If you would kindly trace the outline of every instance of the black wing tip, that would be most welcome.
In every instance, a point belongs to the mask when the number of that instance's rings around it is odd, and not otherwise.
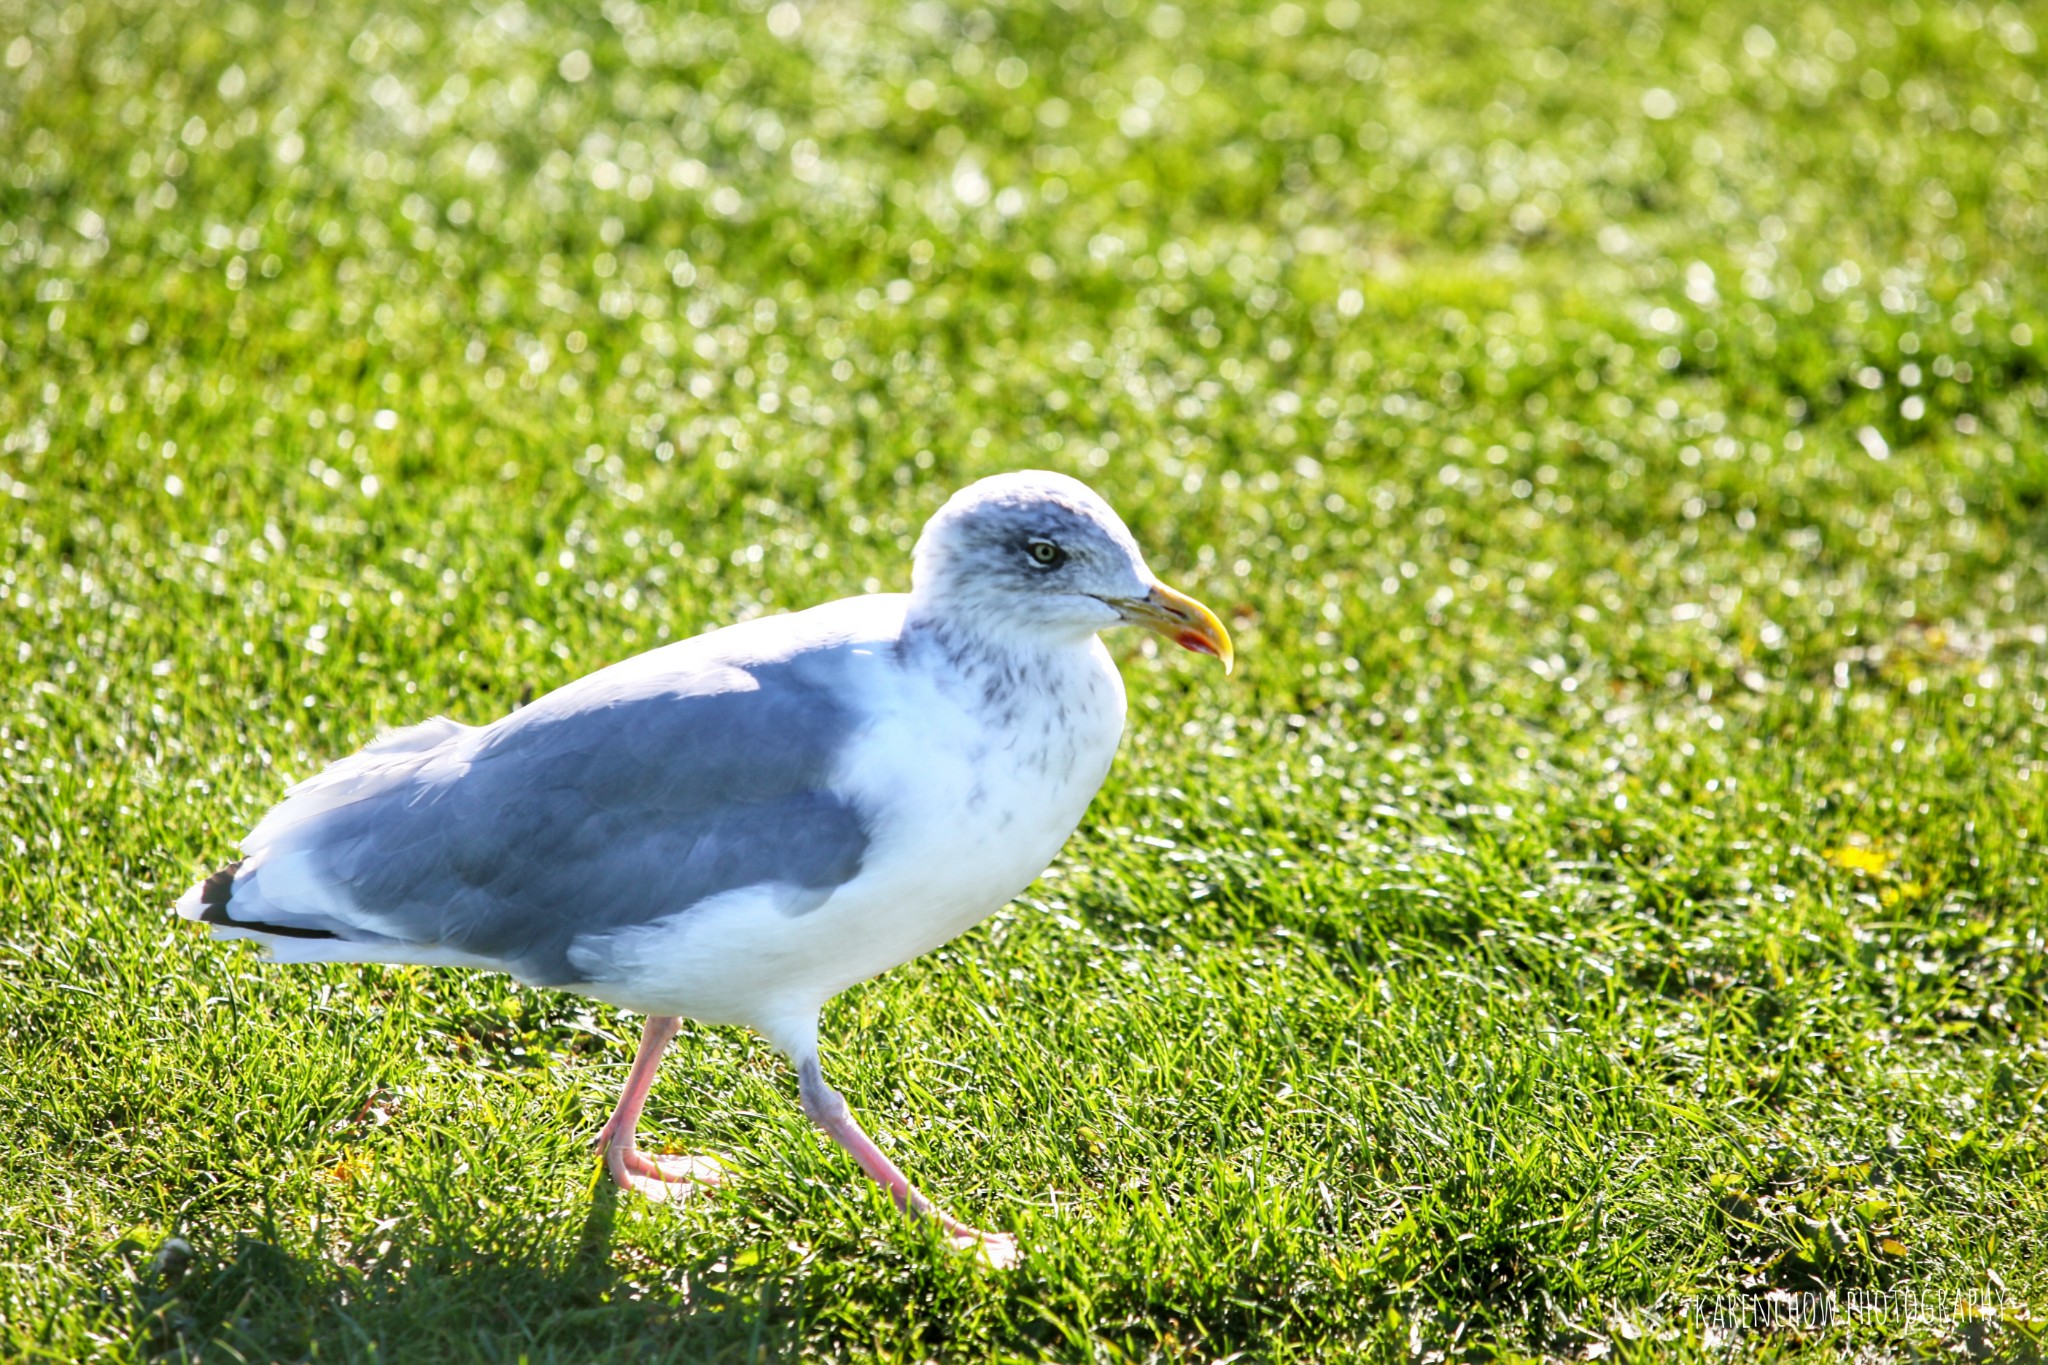
[[[199,917],[200,921],[210,923],[232,923],[224,909],[231,897],[234,878],[243,862],[239,859],[225,865],[206,878],[201,886],[200,901],[204,908]]]
[[[237,860],[224,866],[209,876],[202,884],[200,899],[203,908],[198,917],[200,922],[254,931],[280,937],[316,939],[338,939],[340,935],[325,930],[231,918],[226,908],[231,898],[234,879],[243,861]]]

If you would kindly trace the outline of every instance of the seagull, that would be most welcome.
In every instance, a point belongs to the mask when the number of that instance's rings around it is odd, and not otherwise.
[[[959,936],[1026,888],[1056,856],[1107,775],[1125,724],[1124,686],[1098,632],[1129,622],[1232,666],[1233,642],[1209,608],[1157,581],[1128,529],[1104,499],[1072,477],[1033,470],[988,477],[956,493],[927,523],[914,549],[910,593],[864,595],[726,627],[607,666],[480,727],[440,717],[390,734],[291,788],[240,844],[242,856],[189,889],[175,908],[222,939],[255,939],[279,963],[380,962],[490,969],[647,1015],[637,1055],[598,1145],[615,1183],[657,1199],[719,1182],[722,1162],[643,1153],[634,1136],[663,1052],[685,1019],[757,1030],[794,1065],[802,1111],[907,1211],[936,1221],[953,1244],[1003,1266],[1018,1259],[1015,1239],[960,1223],[926,1198],[864,1131],[822,1074],[817,1021],[829,998]]]

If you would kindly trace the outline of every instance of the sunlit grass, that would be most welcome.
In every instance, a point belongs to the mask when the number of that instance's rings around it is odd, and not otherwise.
[[[0,3],[0,1356],[44,1361],[1171,1358],[1704,1352],[1703,1306],[1816,1291],[1993,1305],[1991,1321],[1875,1313],[1830,1335],[1871,1352],[2037,1352],[2048,1287],[2048,899],[2042,890],[2048,622],[2048,63],[2026,6],[1429,4],[662,7]],[[627,1065],[634,1020],[496,978],[386,968],[276,971],[179,931],[165,909],[297,777],[393,725],[444,712],[475,722],[617,657],[741,617],[903,584],[916,527],[961,482],[1029,464],[1086,476],[1125,513],[1163,577],[1223,610],[1241,650],[1235,678],[1124,639],[1131,733],[1092,818],[1045,881],[979,931],[831,1007],[825,1044],[834,1079],[927,1189],[1028,1247],[1022,1271],[984,1274],[901,1221],[803,1121],[782,1062],[736,1032],[687,1031],[649,1106],[657,1140],[734,1157],[738,1189],[673,1211],[607,1196],[589,1147]],[[1737,1347],[1768,1356],[1806,1337],[1748,1332]]]

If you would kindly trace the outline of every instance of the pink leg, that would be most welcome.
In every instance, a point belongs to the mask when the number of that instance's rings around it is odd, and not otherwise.
[[[670,1197],[670,1186],[698,1187],[717,1183],[725,1168],[714,1158],[650,1157],[637,1150],[635,1132],[647,1096],[656,1077],[662,1053],[681,1025],[676,1017],[650,1016],[644,1026],[640,1045],[620,1099],[599,1138],[612,1179],[622,1188],[634,1189],[658,1201]]]
[[[1016,1264],[1020,1254],[1015,1239],[1008,1234],[982,1232],[951,1217],[933,1205],[859,1127],[842,1096],[825,1082],[815,1054],[799,1062],[800,1101],[807,1116],[846,1150],[869,1177],[891,1193],[897,1204],[916,1215],[936,1219],[954,1245],[964,1250],[974,1250],[996,1268],[1007,1269]]]

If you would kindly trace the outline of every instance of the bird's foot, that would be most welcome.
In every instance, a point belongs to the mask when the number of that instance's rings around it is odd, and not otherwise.
[[[1013,1234],[985,1232],[941,1215],[941,1221],[949,1244],[956,1250],[974,1257],[992,1269],[1005,1271],[1015,1268],[1022,1260],[1021,1248]]]
[[[1013,1271],[1024,1258],[1024,1250],[1008,1232],[984,1232],[979,1228],[973,1228],[927,1203],[923,1195],[913,1192],[913,1209],[927,1218],[935,1218],[953,1249],[965,1253],[992,1271]]]
[[[606,1164],[611,1177],[620,1188],[634,1191],[657,1203],[681,1200],[729,1181],[733,1173],[730,1164],[716,1156],[649,1155],[630,1145],[606,1147]]]

